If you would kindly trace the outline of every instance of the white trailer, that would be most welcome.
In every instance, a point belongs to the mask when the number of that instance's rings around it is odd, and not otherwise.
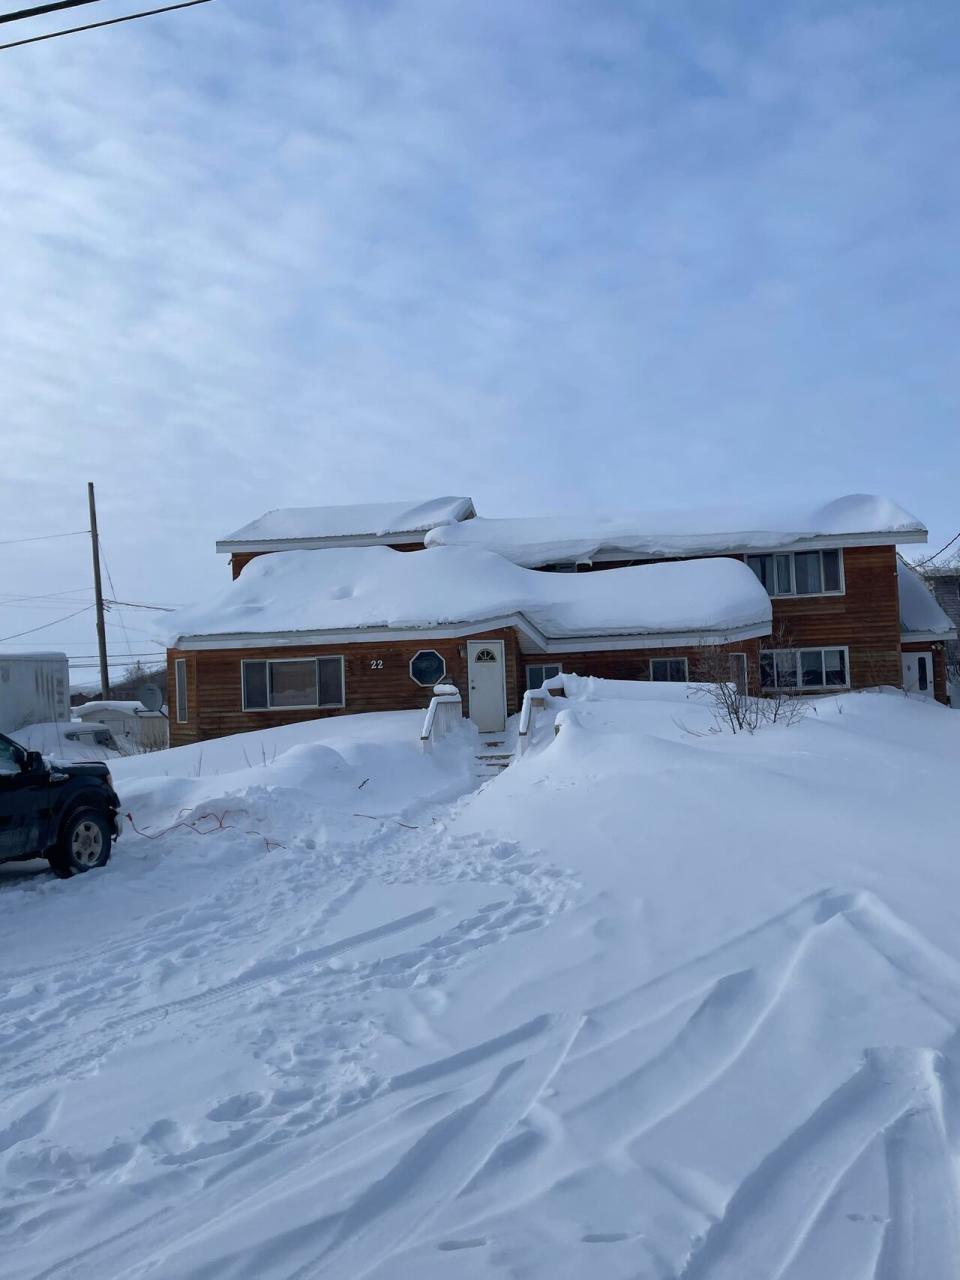
[[[14,654],[0,653],[0,732],[11,734],[28,725],[55,722],[66,722],[70,720],[69,690],[69,665],[66,655],[59,653],[36,653]]]

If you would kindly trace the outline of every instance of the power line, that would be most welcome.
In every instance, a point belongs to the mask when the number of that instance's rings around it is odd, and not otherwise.
[[[936,552],[922,560],[913,562],[913,567],[918,568],[922,567],[930,563],[941,555],[953,545],[960,540],[960,531]]]
[[[152,9],[80,26],[0,44],[0,51],[44,41],[128,22],[135,20],[211,2],[211,0],[179,0],[179,2]]]
[[[10,545],[27,543],[60,538],[64,538],[89,534],[89,529],[79,531],[74,531],[63,533],[44,535],[33,537],[12,539],[0,541],[0,545]],[[0,46],[1,49],[6,46]]]
[[[50,0],[50,2],[6,14],[0,14],[0,24],[22,20],[43,15],[52,12],[98,2],[100,0]]]
[[[180,606],[160,606],[149,604],[140,604],[136,603],[119,601],[114,599],[106,599],[105,604],[113,606],[155,611],[170,612],[176,611]]]
[[[72,613],[60,618],[34,628],[0,638],[0,643],[22,637],[51,627],[56,625],[60,622],[66,621],[83,613],[93,609],[94,605],[88,605]]]

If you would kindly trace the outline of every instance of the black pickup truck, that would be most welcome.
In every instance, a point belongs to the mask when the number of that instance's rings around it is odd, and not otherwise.
[[[122,820],[110,773],[103,763],[52,764],[38,752],[28,751],[0,733],[0,863],[44,857],[58,876],[65,878],[102,866],[109,860],[113,841],[121,834]]]

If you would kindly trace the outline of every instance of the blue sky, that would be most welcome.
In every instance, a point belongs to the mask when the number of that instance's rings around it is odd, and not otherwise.
[[[485,514],[679,506],[885,492],[924,519],[937,546],[960,528],[960,244],[960,11],[956,4],[609,0],[326,0],[322,3],[216,0],[207,7],[0,54],[0,421],[6,446],[0,484],[0,540],[85,527],[85,480],[97,480],[105,549],[120,598],[173,604],[200,596],[227,575],[213,540],[272,506],[471,493]],[[83,539],[0,547],[0,594],[82,593],[90,572]],[[89,615],[0,648],[37,644],[93,654]],[[0,605],[0,637],[58,616],[58,601]],[[128,615],[130,648],[149,647],[149,614]],[[112,644],[125,653],[127,640],[112,617]],[[104,0],[104,16],[135,7]]]

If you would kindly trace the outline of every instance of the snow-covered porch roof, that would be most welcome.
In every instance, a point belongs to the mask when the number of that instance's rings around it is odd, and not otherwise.
[[[550,574],[522,568],[492,552],[444,547],[408,555],[385,547],[336,549],[319,556],[305,550],[257,558],[211,605],[185,609],[169,616],[166,640],[170,647],[194,649],[367,642],[403,638],[464,636],[507,627],[517,628],[525,651],[550,653],[588,649],[647,648],[691,644],[716,644],[770,634],[772,604],[753,572],[740,562],[722,558],[609,570],[590,574]]]
[[[944,641],[957,639],[957,629],[927,586],[919,572],[901,558],[898,562],[898,583],[901,635],[903,641]]]

